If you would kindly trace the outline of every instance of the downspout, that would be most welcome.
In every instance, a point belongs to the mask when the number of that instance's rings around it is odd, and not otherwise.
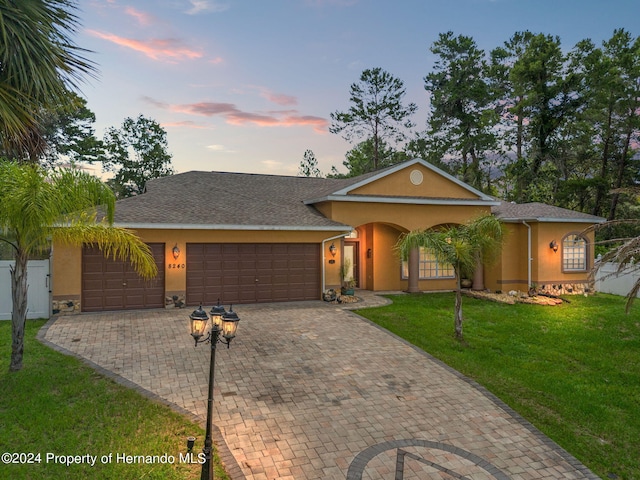
[[[322,242],[322,283],[321,300],[323,300],[323,295],[326,289],[326,260],[325,253],[326,251],[325,246],[326,242],[340,238],[346,237],[350,233],[343,234],[324,239]]]
[[[528,257],[528,274],[527,281],[528,281],[527,288],[527,292],[531,288],[532,282],[532,247],[531,226],[527,222],[523,220],[522,222],[528,229],[528,233],[527,237],[528,243],[527,247],[528,247],[527,251]]]

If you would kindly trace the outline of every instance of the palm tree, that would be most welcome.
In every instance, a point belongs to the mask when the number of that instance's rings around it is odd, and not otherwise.
[[[27,261],[30,256],[48,252],[53,240],[72,245],[94,244],[100,248],[106,256],[129,260],[137,272],[145,278],[153,278],[157,273],[157,268],[150,250],[133,232],[112,226],[115,206],[115,197],[109,188],[97,178],[78,170],[60,169],[48,174],[41,166],[5,161],[0,161],[0,241],[6,242],[12,247],[15,265],[11,270],[12,312],[12,346],[10,370],[15,371],[22,369],[27,301]],[[103,221],[96,221],[98,205],[103,209]]]
[[[67,102],[67,89],[76,89],[85,74],[95,74],[95,65],[82,56],[87,50],[78,47],[71,41],[69,34],[74,33],[78,25],[78,19],[75,15],[76,4],[75,0],[32,0],[18,1],[0,0],[0,142],[5,153],[14,158],[26,157],[35,160],[43,146],[39,125],[41,112]]]
[[[456,279],[456,291],[454,325],[456,338],[463,340],[463,324],[462,307],[461,280],[464,277],[470,278],[479,264],[489,264],[497,258],[501,250],[505,232],[503,224],[491,214],[477,218],[468,224],[451,226],[443,229],[434,229],[409,232],[400,239],[397,246],[403,259],[408,259],[410,250],[421,247],[428,249],[435,257],[437,261],[452,265]]]

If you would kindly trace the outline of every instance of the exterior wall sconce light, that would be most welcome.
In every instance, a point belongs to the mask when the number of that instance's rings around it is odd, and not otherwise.
[[[549,245],[550,249],[551,249],[555,252],[557,252],[559,247],[558,248],[558,243],[554,240],[552,241],[551,241]]]
[[[196,346],[200,343],[210,343],[211,350],[209,376],[206,433],[203,451],[205,461],[202,465],[201,480],[214,480],[213,470],[212,431],[213,403],[216,343],[226,344],[229,349],[231,340],[235,337],[239,320],[238,315],[232,311],[232,305],[227,313],[218,300],[217,305],[213,307],[210,313],[211,317],[211,327],[206,337],[203,339],[209,318],[201,306],[190,315],[190,330]]]
[[[179,257],[181,252],[179,248],[176,243],[172,250],[172,254],[174,258],[174,260],[177,260]]]
[[[337,249],[334,243],[332,243],[329,248],[329,250],[332,256],[335,257],[336,255]]]

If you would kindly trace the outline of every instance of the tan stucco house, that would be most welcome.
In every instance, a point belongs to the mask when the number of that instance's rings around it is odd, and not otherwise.
[[[603,218],[537,203],[520,205],[499,201],[478,191],[423,160],[417,159],[348,180],[215,172],[189,172],[149,181],[143,195],[117,201],[115,224],[132,229],[152,247],[160,275],[148,283],[140,280],[126,263],[104,258],[102,254],[89,246],[83,249],[53,245],[53,300],[86,311],[165,307],[165,303],[212,304],[219,299],[226,304],[320,299],[327,288],[339,288],[345,275],[361,289],[424,291],[452,289],[455,284],[450,266],[438,264],[426,251],[415,252],[404,265],[393,248],[402,234],[412,230],[462,223],[491,212],[507,224],[509,232],[500,262],[477,271],[474,288],[526,291],[531,285],[557,292],[583,291],[588,283],[588,271],[593,264],[593,235],[581,232]]]

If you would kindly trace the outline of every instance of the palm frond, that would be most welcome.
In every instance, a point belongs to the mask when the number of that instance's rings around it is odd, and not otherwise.
[[[626,296],[625,311],[628,314],[634,302],[637,297],[637,295],[640,290],[640,279],[638,279],[634,284],[631,289]]]
[[[86,75],[93,76],[96,70],[95,64],[84,57],[88,51],[75,45],[69,36],[77,30],[79,20],[74,12],[78,5],[72,0],[0,1],[0,79],[0,135],[6,148],[14,148],[38,122],[38,112],[41,108],[63,100],[68,89],[77,89]]]
[[[137,273],[144,278],[149,279],[157,275],[157,268],[150,248],[131,230],[111,226],[104,223],[91,223],[77,222],[70,225],[52,229],[52,239],[66,245],[81,246],[85,244],[93,245],[99,248],[105,256],[115,259],[129,261]]]
[[[115,197],[108,187],[98,179],[84,172],[72,170],[57,170],[49,177],[44,169],[36,165],[19,164],[15,162],[0,162],[0,229],[5,236],[15,238],[20,247],[29,254],[43,251],[49,248],[51,231],[58,224],[75,222],[92,223],[94,216],[88,216],[87,212],[95,212],[96,205],[104,204],[107,214],[107,221],[112,222],[115,205]]]
[[[79,214],[84,215],[88,209],[95,213],[94,207],[99,206],[103,207],[107,222],[113,223],[116,199],[113,193],[109,187],[99,179],[83,171],[72,169],[57,169],[50,177],[50,181],[55,186],[56,190],[64,193],[60,199],[60,214],[66,217],[72,217]]]

